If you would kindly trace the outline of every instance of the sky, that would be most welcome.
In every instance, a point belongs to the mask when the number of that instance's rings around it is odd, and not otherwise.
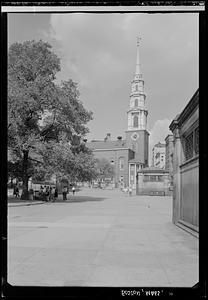
[[[61,58],[61,71],[57,75],[57,81],[72,79],[77,82],[80,93],[80,98],[86,109],[93,112],[93,120],[88,123],[90,132],[87,136],[87,140],[98,139],[104,139],[107,133],[111,133],[112,140],[121,135],[125,140],[125,130],[127,130],[127,113],[130,103],[131,82],[134,76],[136,63],[136,37],[141,36],[140,49],[140,59],[148,112],[147,129],[150,134],[150,153],[154,145],[160,141],[164,142],[165,137],[170,133],[169,126],[174,117],[183,110],[199,86],[198,78],[199,52],[199,38],[198,13],[127,13],[64,13],[60,14],[40,13],[8,13],[8,41],[9,45],[15,42],[23,42],[27,40],[43,40],[49,42],[52,46],[54,52]]]

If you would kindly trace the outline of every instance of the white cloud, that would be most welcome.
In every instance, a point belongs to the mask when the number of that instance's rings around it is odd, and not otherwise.
[[[52,14],[50,22],[50,39],[55,41],[57,54],[61,58],[62,70],[57,77],[62,80],[70,78],[78,83],[78,87],[81,93],[81,99],[86,107],[94,112],[94,121],[90,123],[92,136],[99,136],[106,131],[106,116],[108,116],[108,125],[114,135],[121,135],[127,128],[126,112],[129,107],[130,84],[134,74],[136,59],[136,36],[140,34],[142,38],[140,54],[141,64],[147,97],[147,104],[149,112],[148,121],[148,126],[152,127],[150,139],[150,148],[165,136],[160,137],[163,131],[159,126],[166,127],[164,134],[168,133],[168,122],[184,107],[189,96],[198,86],[197,82],[198,50],[198,18],[193,14],[109,14],[73,13],[69,14]],[[153,125],[158,118],[158,121]]]

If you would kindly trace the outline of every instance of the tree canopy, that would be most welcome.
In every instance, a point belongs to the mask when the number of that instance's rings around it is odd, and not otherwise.
[[[98,177],[100,180],[104,180],[108,178],[112,178],[114,176],[115,172],[114,166],[105,158],[100,158],[102,159],[96,159],[96,168],[98,173]]]
[[[59,84],[55,83],[56,75],[60,69],[60,60],[54,52],[49,44],[40,40],[37,42],[33,40],[22,43],[15,43],[10,46],[8,58],[8,147],[18,163],[18,173],[22,164],[23,198],[27,197],[28,185],[28,179],[32,174],[37,177],[43,177],[44,174],[60,174],[75,178],[81,181],[85,180],[89,177],[95,176],[95,163],[92,153],[85,145],[83,139],[88,131],[87,124],[92,118],[92,112],[87,111],[81,102],[77,84],[70,79],[63,81]],[[31,172],[31,163],[33,167],[33,172]]]

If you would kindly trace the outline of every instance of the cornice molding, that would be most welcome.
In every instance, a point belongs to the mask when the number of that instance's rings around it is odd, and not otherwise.
[[[171,123],[169,127],[172,132],[176,129],[176,128],[181,127],[184,122],[193,112],[197,107],[199,103],[199,89],[197,89],[197,90],[192,97],[184,109],[181,113],[177,115]]]

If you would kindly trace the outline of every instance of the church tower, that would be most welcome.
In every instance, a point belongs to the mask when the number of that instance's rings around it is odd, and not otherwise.
[[[139,44],[140,38],[137,38],[137,50],[136,69],[134,77],[134,78],[131,84],[130,106],[128,112],[127,111],[128,117],[128,130],[134,131],[137,130],[146,130],[147,122],[147,118],[148,112],[145,104],[146,96],[144,93],[144,81],[142,77],[139,54]]]
[[[144,81],[142,76],[139,51],[141,38],[137,38],[137,46],[136,67],[135,74],[132,82],[131,83],[131,90],[129,108],[127,112],[128,119],[128,123],[126,133],[126,139],[128,147],[134,151],[134,159],[130,161],[129,172],[133,174],[131,170],[135,169],[134,170],[134,176],[130,175],[131,179],[136,176],[136,171],[141,168],[148,166],[148,154],[149,134],[147,130],[147,119],[148,111],[146,107],[146,96],[144,92]],[[128,184],[135,186],[133,179]]]

